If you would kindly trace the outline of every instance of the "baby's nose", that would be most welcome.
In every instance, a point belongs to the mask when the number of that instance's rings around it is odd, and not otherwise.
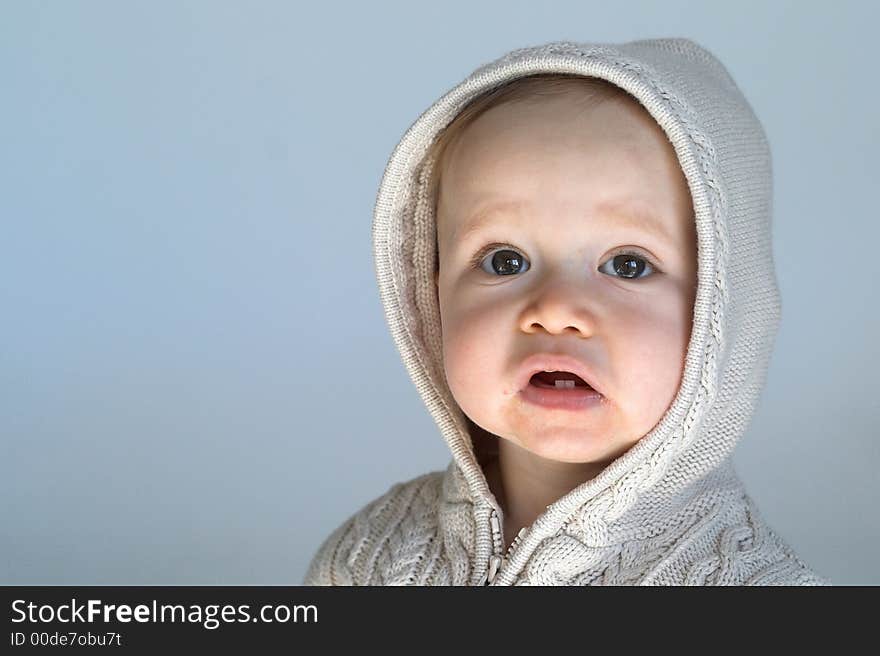
[[[526,305],[521,318],[522,329],[526,332],[541,330],[554,334],[562,334],[568,332],[578,332],[587,337],[595,332],[594,318],[589,293],[585,285],[576,281],[562,280],[558,275],[551,280],[545,281],[535,292],[530,302]]]

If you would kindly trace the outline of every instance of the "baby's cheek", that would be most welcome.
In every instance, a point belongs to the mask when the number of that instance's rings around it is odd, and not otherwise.
[[[489,398],[494,380],[496,385],[502,384],[494,373],[496,368],[491,364],[492,356],[487,345],[476,332],[456,331],[445,338],[444,356],[447,380],[454,397],[465,412],[476,419],[485,417],[485,409],[489,404]]]
[[[638,399],[639,403],[634,413],[640,424],[642,433],[648,433],[653,427],[665,414],[678,392],[680,385],[683,368],[683,358],[676,348],[677,344],[675,339],[667,339],[657,349],[652,358],[647,364],[653,374],[648,378]]]
[[[464,336],[459,335],[452,338],[448,345],[446,358],[447,374],[449,378],[450,385],[454,385],[456,389],[463,390],[478,384],[479,374],[474,362],[478,358],[479,350],[469,343]]]
[[[466,337],[452,326],[447,326],[442,337],[444,366],[448,382],[453,391],[461,390],[467,380],[468,372],[468,347]]]

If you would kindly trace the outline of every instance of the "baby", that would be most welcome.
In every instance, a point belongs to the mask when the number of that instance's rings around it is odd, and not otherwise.
[[[676,395],[683,371],[696,287],[696,238],[692,206],[686,180],[666,135],[640,104],[616,87],[587,78],[537,76],[514,81],[498,96],[480,104],[481,115],[466,127],[455,125],[435,172],[438,182],[439,297],[446,378],[457,403],[478,428],[498,438],[498,457],[488,462],[489,485],[504,510],[506,538],[532,523],[547,506],[595,475],[632,446],[658,422]],[[575,388],[554,387],[551,378],[575,380]],[[556,376],[531,377],[532,371],[557,371]]]
[[[309,567],[305,584],[523,585],[662,584],[825,584],[763,520],[733,469],[730,454],[748,425],[763,384],[781,309],[770,252],[770,156],[761,125],[724,67],[707,51],[688,39],[654,39],[615,45],[559,42],[514,51],[478,69],[437,101],[410,128],[392,155],[377,198],[373,230],[377,276],[387,319],[405,364],[453,454],[449,467],[391,487],[348,519],[324,541]]]

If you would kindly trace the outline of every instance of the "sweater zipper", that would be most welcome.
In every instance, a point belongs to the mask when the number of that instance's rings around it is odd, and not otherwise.
[[[490,557],[488,563],[488,570],[485,582],[485,586],[491,584],[507,563],[514,552],[528,532],[527,528],[522,528],[506,551],[502,556],[501,552],[503,547],[503,534],[501,530],[501,523],[495,510],[493,509],[490,514],[489,518],[495,552]]]

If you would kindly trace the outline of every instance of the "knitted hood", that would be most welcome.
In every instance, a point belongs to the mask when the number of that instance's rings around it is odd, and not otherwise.
[[[771,155],[763,129],[744,96],[720,61],[688,38],[638,40],[621,44],[558,42],[514,50],[476,70],[432,104],[406,131],[389,159],[375,203],[373,235],[376,274],[385,316],[407,370],[454,458],[439,484],[439,521],[447,555],[459,549],[471,568],[455,568],[444,581],[465,583],[591,583],[603,578],[607,582],[725,582],[774,580],[814,582],[818,581],[760,518],[733,470],[729,457],[750,422],[764,384],[781,308],[771,249]],[[522,76],[555,72],[605,78],[638,99],[669,137],[689,186],[696,223],[698,279],[685,367],[678,394],[655,428],[597,475],[552,504],[505,554],[499,530],[501,510],[487,483],[465,416],[451,393],[444,374],[439,303],[433,275],[437,260],[435,221],[428,186],[432,163],[425,158],[432,141],[469,101],[489,89]],[[678,561],[675,554],[697,548],[701,556]]]

